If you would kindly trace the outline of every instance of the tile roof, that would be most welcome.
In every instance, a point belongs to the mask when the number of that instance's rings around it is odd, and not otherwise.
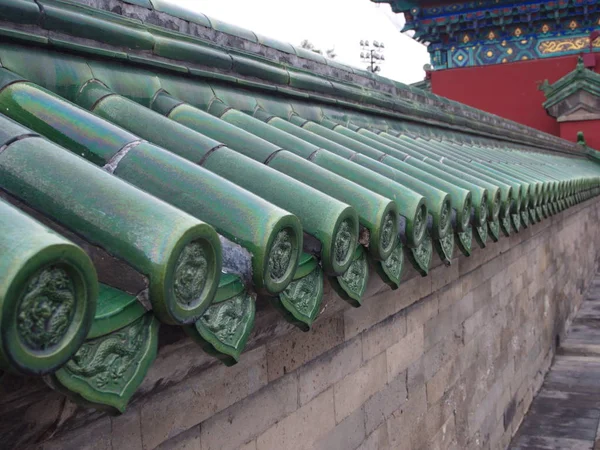
[[[582,57],[580,55],[576,68],[552,84],[549,84],[547,79],[540,87],[546,97],[546,101],[543,104],[544,108],[548,109],[564,100],[576,92],[581,90],[586,91],[599,98],[600,94],[600,75],[593,70],[586,68]]]
[[[530,225],[598,193],[600,168],[576,145],[413,88],[360,71],[258,35],[158,1],[89,1],[108,12],[86,6],[82,2],[0,0],[0,65],[0,223],[7,232],[0,240],[0,274],[1,330],[0,364],[7,370],[45,375],[50,386],[89,404],[122,411],[156,355],[158,322],[181,326],[203,349],[230,365],[238,361],[254,324],[256,296],[267,298],[291,322],[307,332],[320,311],[325,274],[339,294],[356,307],[362,303],[371,267],[392,289],[399,286],[405,257],[425,277],[435,254],[449,266],[456,246],[468,257],[474,238],[481,247]],[[123,355],[116,379],[106,379],[105,349]]]

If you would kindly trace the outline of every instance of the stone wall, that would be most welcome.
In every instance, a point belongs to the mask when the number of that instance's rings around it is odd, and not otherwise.
[[[476,249],[470,258],[457,257],[450,268],[439,266],[423,279],[407,266],[404,285],[392,292],[373,273],[369,288],[371,295],[360,309],[351,308],[328,289],[322,315],[308,334],[297,331],[279,319],[269,307],[260,305],[256,334],[238,366],[227,368],[206,357],[189,340],[163,335],[159,357],[126,414],[115,418],[83,410],[57,394],[35,385],[4,393],[0,407],[0,422],[6,423],[11,412],[28,426],[14,431],[20,436],[30,433],[43,449],[153,449],[250,450],[311,448],[320,449],[438,449],[505,448],[527,410],[551,362],[556,344],[583,297],[583,292],[597,268],[600,240],[597,225],[600,215],[600,201],[590,200],[496,243],[489,241],[486,249]],[[22,407],[28,397],[24,415],[15,405]]]

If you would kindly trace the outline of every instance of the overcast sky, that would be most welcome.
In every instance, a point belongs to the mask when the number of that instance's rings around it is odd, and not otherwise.
[[[407,83],[419,81],[424,78],[423,65],[430,61],[425,47],[399,32],[404,20],[402,15],[393,14],[388,4],[375,4],[368,0],[302,0],[298,2],[278,0],[171,0],[174,2],[207,15],[298,46],[303,39],[307,39],[320,49],[334,48],[337,55],[336,60],[356,67],[367,68],[360,60],[360,39],[383,41],[385,45],[385,62],[382,66],[381,75]]]

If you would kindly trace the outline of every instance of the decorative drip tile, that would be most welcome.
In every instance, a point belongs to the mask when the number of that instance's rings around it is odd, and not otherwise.
[[[505,236],[510,236],[511,232],[511,226],[510,219],[509,215],[506,215],[506,216],[500,219],[500,229]]]
[[[46,380],[50,386],[72,398],[75,402],[100,409],[106,409],[113,412],[123,413],[129,401],[143,380],[150,366],[156,357],[159,323],[150,312],[125,327],[102,336],[86,341],[80,348],[73,358],[54,374],[47,377]]]
[[[255,303],[253,295],[246,291],[239,277],[229,274],[223,274],[214,300],[199,320],[193,325],[184,327],[186,332],[208,353],[216,357],[228,367],[237,363],[253,328],[255,316]]]
[[[451,261],[453,257],[454,251],[454,246],[455,242],[454,233],[450,232],[446,234],[446,236],[441,239],[437,239],[433,240],[433,244],[436,251],[442,262],[447,266],[451,266]]]
[[[433,245],[431,237],[427,232],[426,236],[418,247],[408,249],[406,253],[410,262],[413,266],[422,276],[426,276],[428,274],[432,259],[433,251]]]
[[[536,213],[537,222],[539,222],[543,220],[544,218],[543,210],[541,206],[537,206],[535,209]]]
[[[355,250],[352,262],[346,271],[340,276],[332,278],[332,284],[340,296],[350,303],[353,307],[358,307],[362,305],[362,297],[366,289],[369,276],[369,268],[367,258],[367,254],[361,244]]]
[[[543,218],[547,218],[551,215],[550,214],[547,203],[546,205],[545,203],[543,206],[542,204],[542,210]]]
[[[488,228],[489,227],[484,224],[483,226],[473,226],[474,230],[474,236],[476,241],[480,247],[481,248],[485,248],[487,244],[488,232]]]
[[[521,217],[520,213],[511,213],[511,224],[515,232],[519,232],[520,231],[521,223]]]
[[[530,219],[530,223],[533,224],[537,223],[538,221],[538,220],[535,208],[529,208],[528,210],[528,214]]]
[[[312,324],[319,314],[320,308],[323,298],[323,272],[319,265],[315,265],[313,270],[308,274],[291,282],[285,290],[277,297],[273,297],[273,301],[277,307],[283,308],[286,319],[298,327],[303,331],[309,331]]]
[[[399,287],[404,264],[404,252],[402,243],[398,240],[395,248],[389,257],[384,261],[376,261],[371,259],[371,262],[381,279],[393,289],[397,289]]]
[[[523,228],[527,228],[530,226],[529,215],[527,211],[520,211],[521,224],[525,227]]]
[[[456,242],[459,249],[465,256],[470,256],[472,252],[472,247],[473,231],[471,226],[464,232],[460,232],[456,233],[456,238],[457,236]]]
[[[500,221],[501,220],[497,219],[496,220],[489,222],[488,221],[489,235],[493,242],[498,242],[500,237]]]

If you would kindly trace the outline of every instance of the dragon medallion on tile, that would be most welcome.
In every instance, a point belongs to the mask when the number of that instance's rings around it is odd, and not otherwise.
[[[18,306],[17,313],[17,328],[18,334],[24,345],[34,351],[43,351],[59,344],[66,333],[73,320],[75,308],[75,297],[73,283],[65,270],[57,267],[50,267],[43,270],[30,280],[25,293]]]
[[[338,264],[343,265],[348,259],[350,257],[353,240],[352,231],[353,228],[349,220],[344,220],[340,225],[335,236],[334,245],[334,250],[335,260]]]
[[[282,229],[277,233],[270,251],[268,261],[268,272],[271,279],[275,281],[279,281],[285,278],[290,268],[291,261],[294,250],[294,244],[292,240],[292,234],[289,229]]]
[[[199,242],[191,242],[185,246],[178,258],[175,266],[174,275],[174,283],[173,288],[176,301],[181,307],[190,308],[195,306],[205,286],[208,274],[208,268],[209,266],[204,248]]]
[[[457,244],[462,253],[466,256],[470,256],[472,251],[472,228],[470,227],[464,232],[457,232],[458,239]]]

